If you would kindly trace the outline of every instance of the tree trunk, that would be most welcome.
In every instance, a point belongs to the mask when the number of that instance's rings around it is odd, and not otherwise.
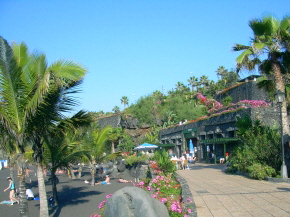
[[[78,169],[78,178],[81,178],[82,177],[82,173],[83,167],[81,163],[80,164],[80,165]]]
[[[51,173],[51,177],[50,177],[52,185],[52,189],[53,197],[55,204],[56,205],[60,204],[59,203],[58,195],[57,190],[57,185],[59,181],[55,174],[55,171],[52,171]]]
[[[289,132],[290,134],[289,128],[287,110],[287,106],[286,101],[282,103],[282,118],[283,132],[284,142],[288,142],[289,140]],[[285,92],[285,86],[281,72],[280,67],[277,63],[273,63],[272,66],[274,72],[275,80],[276,90],[281,90],[279,91]]]
[[[114,145],[114,141],[112,141],[111,146],[111,152],[114,153],[115,152]]]
[[[73,165],[71,164],[70,163],[69,168],[71,175],[71,177],[72,179],[76,179],[73,168]]]
[[[46,192],[44,178],[43,173],[43,169],[41,163],[37,163],[37,170],[38,186],[40,201],[40,214],[38,214],[42,217],[49,217],[48,205],[47,200],[47,194]]]
[[[94,186],[95,184],[95,170],[96,172],[94,165],[92,164],[90,165],[91,169],[90,167],[91,172],[90,170],[92,179],[91,181],[91,185]]]
[[[9,167],[10,171],[10,177],[13,179],[11,180],[15,180],[14,177],[14,167],[10,165]]]
[[[26,194],[25,177],[25,168],[21,168],[18,174],[19,190],[19,200],[20,204],[19,205],[20,217],[27,217],[29,216],[28,209],[28,202],[26,198]]]

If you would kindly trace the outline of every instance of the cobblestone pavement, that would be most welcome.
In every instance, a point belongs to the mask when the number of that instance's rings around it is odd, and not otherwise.
[[[272,216],[283,217],[290,216],[290,183],[277,183],[265,181],[253,180],[242,176],[225,174],[222,169],[225,165],[219,165],[201,164],[197,163],[192,168],[192,170],[182,170],[178,171],[178,174],[185,178],[192,193],[194,201],[196,205],[198,217],[226,217],[230,216],[239,217],[255,216],[260,217]]]

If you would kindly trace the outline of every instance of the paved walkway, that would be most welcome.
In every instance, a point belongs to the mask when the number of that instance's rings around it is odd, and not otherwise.
[[[290,183],[276,183],[265,181],[253,180],[242,176],[234,175],[228,175],[221,171],[224,165],[197,164],[190,170],[182,170],[177,172],[186,179],[192,193],[195,204],[196,204],[198,217],[226,217],[231,216],[238,217],[254,216],[261,217],[272,216],[283,217],[290,216]]]

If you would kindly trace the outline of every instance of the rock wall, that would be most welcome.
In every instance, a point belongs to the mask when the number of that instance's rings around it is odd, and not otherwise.
[[[223,93],[218,94],[214,97],[217,101],[221,102],[225,97],[230,96],[233,98],[232,103],[236,103],[243,100],[263,100],[267,102],[271,101],[271,100],[267,92],[263,89],[258,88],[257,85],[257,81],[250,81],[242,84]]]
[[[110,126],[114,128],[121,127],[121,115],[111,115],[113,116],[105,117],[101,118],[97,120],[98,125],[102,128],[107,127],[105,126]]]

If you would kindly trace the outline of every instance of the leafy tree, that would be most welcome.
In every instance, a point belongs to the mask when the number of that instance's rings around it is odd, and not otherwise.
[[[204,90],[206,90],[207,87],[209,83],[208,76],[201,76],[200,79],[200,81],[199,81],[201,85],[203,85]]]
[[[226,67],[223,66],[219,66],[219,67],[216,72],[218,79],[220,79],[221,77],[221,79],[226,76],[228,75],[228,70],[224,68]]]
[[[49,134],[46,135],[44,145],[45,149],[43,162],[45,162],[46,166],[50,171],[50,179],[52,183],[52,187],[53,197],[57,205],[59,203],[56,186],[58,182],[58,178],[56,177],[56,173],[57,169],[62,168],[66,168],[70,170],[71,174],[74,174],[70,165],[85,156],[89,156],[88,152],[83,150],[79,150],[80,142],[78,136],[75,132],[78,127],[86,126],[90,124],[92,120],[90,115],[82,111],[80,111],[71,118],[67,118],[61,121],[55,126],[51,126],[49,130]]]
[[[41,170],[41,137],[34,135],[34,129],[41,126],[38,130],[42,132],[46,125],[48,113],[44,113],[44,107],[48,108],[50,92],[57,90],[65,92],[63,88],[69,82],[80,79],[85,74],[86,70],[80,65],[70,61],[57,61],[49,66],[47,64],[46,59],[44,54],[37,53],[29,54],[27,46],[23,43],[19,44],[14,44],[11,48],[5,39],[0,36],[0,78],[1,100],[2,104],[0,110],[0,116],[1,118],[0,127],[15,140],[18,152],[19,173],[20,205],[19,207],[21,216],[28,216],[27,202],[25,192],[25,162],[24,156],[26,144],[30,141],[33,141],[35,153],[35,158],[38,164],[38,170]],[[38,179],[39,183],[40,203],[40,216],[48,216],[47,199],[45,189],[44,180],[39,175]],[[36,143],[36,138],[40,141]],[[62,110],[66,110],[65,106]]]
[[[115,151],[115,144],[123,135],[123,129],[120,127],[116,128],[111,128],[109,131],[108,136],[108,140],[111,141],[111,153],[114,153]]]
[[[281,151],[280,137],[279,132],[277,129],[262,125],[259,120],[253,121],[251,120],[250,116],[246,115],[245,117],[237,117],[237,121],[236,124],[238,128],[238,136],[241,140],[242,143],[234,153],[231,162],[240,170],[247,172],[249,166],[253,165],[255,163],[259,163],[263,165],[267,165],[273,167],[277,171],[279,170],[282,162]]]
[[[124,110],[126,107],[127,104],[128,106],[129,100],[127,96],[123,96],[121,99],[121,103],[124,104]]]
[[[129,152],[133,150],[135,146],[134,141],[133,143],[132,137],[127,134],[124,134],[119,145],[118,146],[118,150],[126,152]]]
[[[120,108],[117,106],[116,106],[111,110],[116,114],[120,113]]]
[[[194,88],[198,86],[199,85],[198,78],[194,77],[196,76],[191,76],[188,80],[189,84],[192,88],[192,92],[194,92]]]
[[[108,135],[111,129],[110,125],[102,129],[98,127],[97,127],[95,123],[94,123],[89,127],[88,126],[87,131],[84,136],[82,140],[82,142],[85,146],[85,150],[89,152],[90,156],[86,158],[89,162],[90,166],[90,170],[92,178],[91,185],[93,186],[95,183],[95,174],[96,170],[94,165],[95,163],[99,164],[107,158],[109,158],[114,155],[104,155],[105,146],[107,141],[108,141]]]
[[[265,16],[261,19],[255,19],[250,21],[249,25],[253,32],[253,36],[250,42],[252,44],[248,46],[240,44],[236,44],[233,48],[234,51],[244,51],[236,58],[237,66],[237,70],[239,71],[243,69],[250,70],[254,70],[258,66],[259,71],[263,74],[270,76],[274,79],[275,85],[275,89],[280,91],[285,92],[285,84],[283,78],[283,74],[289,73],[289,63],[290,58],[289,51],[289,40],[290,18],[289,16],[285,16],[281,21],[274,17],[275,16]],[[283,141],[288,141],[287,134],[289,135],[289,127],[287,114],[286,109],[286,101],[282,105],[283,133],[285,140]],[[264,59],[260,61],[259,57],[267,57]]]

